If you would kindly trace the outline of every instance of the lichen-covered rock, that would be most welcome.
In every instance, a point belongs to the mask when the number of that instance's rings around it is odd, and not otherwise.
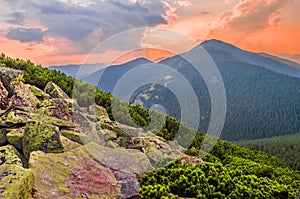
[[[67,94],[58,86],[54,83],[52,82],[48,82],[45,87],[44,90],[47,94],[48,94],[53,98],[67,99],[69,98]]]
[[[34,86],[30,85],[29,88],[34,95],[40,100],[43,100],[50,99],[50,95],[49,95],[40,89]]]
[[[22,148],[22,141],[24,134],[24,128],[19,128],[17,129],[10,129],[8,133],[7,132],[6,136],[8,143],[12,145],[17,149],[21,150]]]
[[[105,122],[107,123],[111,122],[111,121],[108,114],[106,109],[103,107],[96,104],[91,105],[88,109],[89,113],[96,116],[97,120],[101,122]]]
[[[140,187],[137,179],[145,173],[154,169],[145,154],[137,150],[120,148],[111,148],[105,147],[94,143],[90,143],[85,146],[95,157],[101,164],[107,168],[111,169],[116,177],[121,188],[122,198],[128,198],[138,196],[138,192]]]
[[[88,152],[84,146],[59,154],[51,154],[53,153],[46,154],[40,151],[32,152],[30,156],[29,163],[30,168],[33,169],[35,181],[34,189],[35,189],[34,197],[42,199],[55,198],[121,198],[120,189],[118,186],[117,181],[113,174],[109,169],[102,166],[94,160],[94,159]]]
[[[153,134],[149,132],[148,135],[144,133],[144,136],[138,137],[131,137],[131,141],[134,146],[139,147],[140,147],[142,151],[146,154],[152,164],[156,167],[162,167],[169,163],[171,161],[175,159],[180,157],[185,149],[181,147],[175,142],[171,141],[167,141],[160,137],[156,136]]]
[[[0,126],[11,127],[18,126],[22,126],[26,124],[27,122],[31,121],[30,113],[24,111],[18,110],[14,110],[16,111],[9,111],[3,115],[0,119]]]
[[[38,98],[34,95],[30,89],[30,86],[21,82],[19,84],[15,86],[14,90],[14,94],[10,99],[13,105],[19,107],[35,107],[39,102]]]
[[[60,139],[61,141],[64,149],[64,153],[65,152],[81,147],[82,145],[71,140],[67,138],[62,135],[61,134]]]
[[[9,68],[1,67],[0,68],[0,78],[5,88],[6,88],[10,95],[13,95],[15,90],[16,90],[16,86],[17,88],[20,84],[24,74],[23,73],[22,71]]]
[[[59,119],[66,121],[73,121],[73,104],[77,103],[73,100],[69,99],[62,99],[54,98],[56,99],[51,99],[45,100],[41,103],[39,105],[40,108],[46,108],[47,111],[53,116]]]
[[[71,130],[62,130],[61,133],[62,135],[71,140],[77,143],[82,144],[86,143],[87,141],[87,135],[82,133],[79,133],[75,131]]]
[[[63,147],[60,138],[59,128],[48,124],[37,122],[28,122],[25,128],[24,136],[22,140],[22,144],[23,152],[26,158],[29,158],[29,156],[32,151],[36,151],[40,150],[47,153],[53,152],[54,153],[58,153],[63,151]]]
[[[8,107],[9,101],[8,96],[8,92],[4,86],[3,85],[1,81],[1,78],[0,80],[0,109],[4,110],[5,109]]]
[[[11,164],[15,165],[22,166],[22,161],[21,161],[19,152],[12,146],[10,145],[6,145],[8,146],[4,146],[0,147],[0,166],[6,164]]]
[[[15,199],[24,199],[31,198],[31,194],[34,182],[33,174],[31,170],[22,168],[22,162],[17,151],[13,146],[6,146],[0,147],[0,198]]]
[[[0,130],[0,145],[3,145],[7,143],[7,139],[6,136],[9,131],[10,130],[8,130],[4,128],[3,128],[1,129]]]

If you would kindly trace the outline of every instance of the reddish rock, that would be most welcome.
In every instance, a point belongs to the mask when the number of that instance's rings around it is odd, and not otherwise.
[[[86,195],[117,195],[118,193],[116,187],[118,186],[114,183],[115,179],[112,173],[109,169],[105,168],[101,168],[96,162],[91,159],[85,159],[84,164],[81,168],[73,170],[71,176],[67,181],[68,187],[72,190],[71,197],[73,198],[82,196],[83,194]]]

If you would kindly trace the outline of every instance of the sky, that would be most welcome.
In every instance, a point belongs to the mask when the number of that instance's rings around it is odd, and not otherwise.
[[[173,30],[190,38],[198,44],[209,39],[218,39],[235,45],[243,49],[256,52],[264,52],[292,60],[300,63],[300,0],[294,0],[25,0],[0,0],[0,51],[9,56],[22,58],[44,66],[72,64],[82,64],[89,54],[97,45],[116,34],[136,28],[151,27],[168,29]],[[155,60],[174,55],[169,52],[151,50],[141,53],[150,59]],[[121,52],[120,43],[119,46],[112,46],[102,55],[109,60],[108,52]],[[143,42],[143,36],[136,35],[135,42]],[[134,52],[129,55],[134,56]]]

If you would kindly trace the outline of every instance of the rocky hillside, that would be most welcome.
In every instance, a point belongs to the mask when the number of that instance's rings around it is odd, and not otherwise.
[[[87,109],[80,108],[75,100],[71,99],[62,89],[52,82],[48,82],[44,90],[22,82],[23,76],[23,71],[8,68],[0,67],[0,169],[0,198],[115,198],[129,198],[138,196],[139,186],[138,179],[146,172],[154,170],[161,157],[181,157],[185,160],[199,162],[203,161],[182,154],[182,150],[176,143],[168,141],[149,132],[119,124],[110,120],[105,108],[95,104]]]

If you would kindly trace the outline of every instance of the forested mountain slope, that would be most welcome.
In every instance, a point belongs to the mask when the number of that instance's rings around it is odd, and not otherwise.
[[[1,187],[0,196],[6,198],[43,198],[63,197],[80,198],[92,197],[128,198],[135,197],[148,198],[177,197],[204,198],[242,198],[296,198],[300,187],[300,172],[291,169],[283,162],[273,156],[243,148],[226,141],[219,140],[213,149],[203,160],[198,157],[200,147],[206,136],[186,127],[187,134],[196,133],[196,137],[187,151],[183,154],[183,148],[171,141],[176,134],[180,122],[170,117],[162,130],[150,132],[138,129],[114,122],[110,107],[112,96],[88,84],[76,82],[81,95],[76,100],[69,98],[76,80],[59,72],[49,70],[35,65],[29,61],[15,60],[2,55],[0,59],[0,77],[1,113],[0,117],[1,135],[1,159],[0,170],[1,174],[0,183]],[[142,126],[149,122],[149,112],[141,107],[130,105],[131,115],[137,125]],[[177,156],[177,160],[166,167],[157,169],[165,161],[173,159]],[[72,112],[81,117],[83,123],[74,123]],[[97,129],[85,129],[88,123],[94,123]],[[128,107],[128,103],[120,103],[120,112]],[[89,107],[90,103],[98,110],[95,116]],[[89,98],[92,92],[96,92],[96,99]],[[167,154],[163,159],[161,154]]]

